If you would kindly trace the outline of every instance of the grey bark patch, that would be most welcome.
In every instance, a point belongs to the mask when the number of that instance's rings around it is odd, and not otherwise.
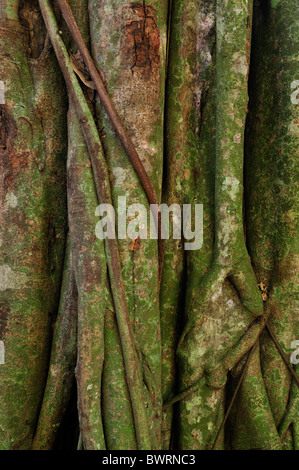
[[[5,349],[4,342],[0,340],[0,365],[6,364],[5,363]]]
[[[3,81],[0,81],[0,105],[5,104],[5,86]]]
[[[8,265],[4,264],[0,266],[0,291],[4,291],[8,289],[17,289],[21,288],[26,281],[27,277],[25,273],[13,271],[12,268]]]

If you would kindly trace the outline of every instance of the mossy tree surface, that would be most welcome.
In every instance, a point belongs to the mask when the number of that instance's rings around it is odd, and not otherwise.
[[[92,85],[81,56],[54,0],[8,0],[0,3],[0,79],[4,84],[5,104],[0,104],[1,145],[0,150],[1,191],[0,339],[5,347],[5,363],[0,365],[0,449],[53,449],[70,445],[79,435],[79,449],[299,449],[299,392],[290,370],[291,346],[299,332],[296,268],[298,264],[296,168],[298,153],[298,10],[290,0],[145,0],[141,3],[122,0],[69,0],[69,4],[114,105],[133,142],[161,203],[174,204],[203,204],[203,247],[194,251],[184,251],[184,240],[165,240],[163,274],[159,281],[158,240],[142,239],[134,243],[129,239],[99,240],[94,232],[99,220],[95,211],[100,202],[112,202],[119,217],[118,197],[126,197],[126,205],[143,204],[150,211],[146,194],[99,98]],[[288,359],[288,368],[274,343],[275,337]],[[70,416],[76,400],[78,412]],[[61,438],[61,433],[71,436],[67,442]]]

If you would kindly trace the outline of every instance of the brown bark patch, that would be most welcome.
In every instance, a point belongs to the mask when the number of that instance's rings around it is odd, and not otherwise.
[[[18,172],[19,169],[27,165],[28,162],[29,152],[17,155],[15,151],[14,144],[18,131],[18,129],[15,121],[10,114],[6,105],[0,105],[0,171],[2,187],[6,190],[11,184],[14,177]]]
[[[139,250],[140,246],[140,237],[138,236],[137,238],[131,241],[129,248],[130,251],[135,251]]]
[[[21,25],[24,27],[24,30],[27,35],[28,44],[28,48],[27,52],[28,56],[34,59],[38,59],[43,51],[46,35],[46,31],[38,3],[38,0],[21,0],[19,7],[19,16]]]
[[[20,155],[17,155],[14,148],[14,142],[17,136],[17,126],[15,121],[10,114],[6,105],[0,105],[0,168],[2,183],[4,188],[7,189],[12,182],[15,173],[17,173],[19,169],[27,165],[28,161],[29,153],[25,153]]]
[[[121,49],[123,60],[132,71],[140,74],[146,76],[158,67],[160,62],[160,35],[153,7],[147,6],[141,3],[132,3],[130,6],[133,12],[133,17],[127,21],[125,28],[125,35],[121,45]]]
[[[7,326],[8,319],[10,310],[4,303],[1,303],[0,306],[0,339],[2,339],[5,334]]]
[[[6,105],[0,105],[0,152],[6,151],[11,152],[13,147],[13,142],[17,135],[17,126],[14,120],[9,113]]]

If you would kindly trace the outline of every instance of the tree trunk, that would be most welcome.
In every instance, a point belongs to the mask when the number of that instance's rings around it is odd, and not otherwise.
[[[0,0],[0,120],[1,222],[0,245],[0,449],[195,450],[218,449],[299,449],[299,396],[295,362],[290,359],[299,330],[296,268],[298,264],[296,168],[298,149],[298,11],[290,0],[144,0],[140,3],[121,0]],[[170,238],[162,242],[163,229],[153,238],[143,238],[141,224],[135,241],[116,232],[116,238],[99,239],[99,204],[113,204],[117,229],[128,206],[127,221],[134,231],[136,214],[145,208],[149,215],[152,202],[182,206],[203,204],[203,244],[198,250],[186,249],[186,239],[176,238],[170,223]]]

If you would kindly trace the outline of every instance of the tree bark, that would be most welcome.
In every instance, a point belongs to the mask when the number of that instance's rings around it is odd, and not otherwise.
[[[298,151],[298,11],[290,0],[145,0],[136,3],[125,0],[8,0],[0,3],[0,82],[5,98],[0,105],[0,156],[1,190],[0,340],[4,346],[5,360],[0,365],[0,449],[58,449],[62,432],[75,439],[80,432],[78,449],[117,450],[298,449],[298,369],[289,361],[299,329],[296,268],[298,264],[296,166]],[[126,207],[134,204],[138,213],[143,205],[150,214],[150,202],[193,206],[203,204],[203,246],[197,250],[185,250],[185,239],[173,239],[173,229],[163,245],[161,239],[124,238],[116,231],[115,239],[98,239],[98,204],[114,204],[117,225],[123,214],[118,202],[126,197]],[[73,428],[69,415],[76,380],[78,430]],[[135,215],[130,213],[127,220],[133,224]]]

